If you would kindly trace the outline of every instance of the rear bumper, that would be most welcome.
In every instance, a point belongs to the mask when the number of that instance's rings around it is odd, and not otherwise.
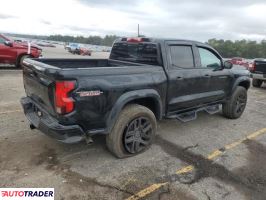
[[[266,74],[260,74],[252,73],[251,76],[252,78],[266,81]]]
[[[45,134],[62,142],[67,143],[74,143],[79,142],[84,139],[85,139],[85,134],[81,127],[78,125],[62,125],[54,118],[45,111],[28,97],[21,98],[21,102],[25,115],[31,124],[31,126],[36,128]]]

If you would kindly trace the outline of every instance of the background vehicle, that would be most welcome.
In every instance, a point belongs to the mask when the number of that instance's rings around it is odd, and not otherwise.
[[[106,142],[109,149],[113,154],[120,158],[131,156],[144,151],[152,144],[156,131],[156,121],[165,118],[176,118],[185,122],[195,119],[198,111],[204,110],[211,114],[219,111],[219,107],[222,103],[224,117],[235,119],[241,116],[245,108],[247,99],[247,91],[250,85],[249,71],[245,70],[231,70],[232,64],[228,62],[224,62],[218,52],[208,45],[194,41],[141,38],[121,38],[114,43],[109,59],[28,59],[23,62],[23,73],[25,89],[27,97],[21,99],[25,114],[31,124],[31,128],[37,128],[46,134],[66,143],[78,142],[83,139],[87,139],[96,134],[106,134]]]
[[[79,55],[86,55],[91,56],[91,51],[88,49],[84,47],[80,47],[78,52],[76,53]]]
[[[244,59],[239,57],[235,57],[231,59],[230,62],[234,65],[242,65],[244,61]]]
[[[13,64],[17,65],[16,66],[16,67],[20,67],[22,62],[26,57],[37,58],[41,56],[42,50],[36,46],[32,44],[25,42],[15,42],[8,38],[3,35],[0,34],[0,63]]]
[[[254,59],[245,59],[245,62],[243,62],[242,66],[246,68],[246,69],[250,71],[253,67]]]
[[[66,51],[67,49],[70,53],[77,54],[75,53],[79,52],[79,44],[74,43],[70,43],[67,47],[66,45]]]
[[[70,53],[80,55],[87,55],[91,56],[91,51],[87,48],[83,46],[80,44],[73,43],[71,44],[70,45],[66,47]]]
[[[51,47],[55,48],[56,46],[54,44],[46,42],[39,42],[35,43],[39,46],[44,47]]]
[[[252,81],[252,85],[255,87],[261,87],[261,86],[266,80],[266,60],[264,59],[255,59],[253,65],[253,66],[250,70],[252,74],[251,75],[253,79]]]
[[[64,49],[68,51],[69,51],[70,48],[69,43],[64,43]]]

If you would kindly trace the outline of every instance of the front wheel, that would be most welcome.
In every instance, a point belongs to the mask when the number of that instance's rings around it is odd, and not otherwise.
[[[247,100],[247,91],[244,87],[238,86],[233,93],[230,99],[227,103],[223,104],[223,115],[227,118],[232,119],[236,119],[240,117],[244,111],[246,106]]]
[[[152,111],[145,107],[137,104],[133,104],[125,107],[121,112],[111,132],[106,137],[106,143],[108,148],[115,156],[119,158],[123,158],[133,156],[142,152],[148,149],[151,145],[154,139],[157,127],[156,123],[156,119]]]

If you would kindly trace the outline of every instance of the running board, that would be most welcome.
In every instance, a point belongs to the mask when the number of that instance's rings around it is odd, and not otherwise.
[[[217,105],[213,105],[204,107],[191,111],[183,113],[170,116],[167,118],[175,118],[183,122],[188,122],[196,119],[197,117],[197,113],[201,111],[204,111],[208,113],[209,114],[214,114],[219,112],[220,110],[220,104],[215,104]]]

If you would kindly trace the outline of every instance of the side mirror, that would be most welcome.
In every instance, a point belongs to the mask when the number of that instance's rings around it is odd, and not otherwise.
[[[10,41],[5,41],[4,45],[5,44],[7,46],[12,47],[13,45],[14,44]]]
[[[225,61],[224,64],[224,68],[226,69],[230,69],[234,66],[233,65],[231,62],[227,61]]]

